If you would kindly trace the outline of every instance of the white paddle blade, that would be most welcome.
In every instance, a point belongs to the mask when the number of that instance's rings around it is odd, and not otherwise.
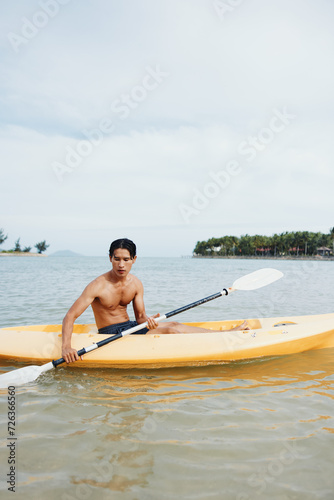
[[[39,366],[28,366],[7,372],[7,373],[0,375],[0,388],[6,388],[10,386],[17,386],[25,384],[33,381],[37,379],[40,375],[42,373],[52,368],[54,368],[52,362]]]
[[[263,268],[242,277],[238,279],[233,283],[232,288],[236,290],[254,290],[268,285],[274,282],[283,277],[283,273],[275,269],[271,268]]]

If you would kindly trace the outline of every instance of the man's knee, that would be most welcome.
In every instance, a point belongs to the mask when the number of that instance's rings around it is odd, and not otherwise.
[[[180,333],[179,328],[179,323],[175,322],[169,322],[166,326],[166,333],[171,334]]]

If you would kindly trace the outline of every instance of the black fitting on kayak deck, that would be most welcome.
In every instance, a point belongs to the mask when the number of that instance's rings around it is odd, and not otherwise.
[[[229,293],[227,289],[225,288],[221,291],[225,292],[225,295],[228,295]]]

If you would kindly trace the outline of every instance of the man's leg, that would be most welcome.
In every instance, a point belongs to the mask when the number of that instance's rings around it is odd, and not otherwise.
[[[207,333],[212,332],[215,330],[197,327],[186,325],[176,322],[166,322],[157,328],[148,332],[152,334],[169,334],[192,333]],[[230,330],[224,330],[227,331],[250,330],[247,325],[247,321],[244,321],[242,324]]]

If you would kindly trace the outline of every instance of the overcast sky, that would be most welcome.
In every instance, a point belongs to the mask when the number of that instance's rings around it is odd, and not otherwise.
[[[113,238],[125,237],[135,240],[140,256],[177,256],[190,255],[197,241],[229,234],[270,234],[292,230],[327,231],[333,226],[334,202],[333,190],[334,84],[334,3],[330,0],[96,0],[15,0],[1,3],[0,149],[1,153],[0,225],[9,236],[1,248],[10,249],[19,236],[23,247],[45,239],[50,244],[49,253],[67,248],[85,255],[105,255]]]

